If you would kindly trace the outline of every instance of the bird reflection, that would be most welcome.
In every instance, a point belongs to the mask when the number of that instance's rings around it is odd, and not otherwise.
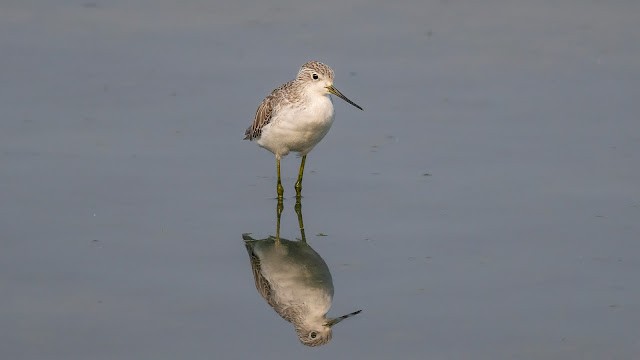
[[[349,317],[358,314],[361,310],[335,318],[325,317],[331,306],[334,290],[331,274],[324,260],[311,247],[306,241],[302,217],[300,198],[298,197],[295,207],[301,234],[301,240],[295,241],[280,238],[280,219],[283,208],[282,201],[278,201],[277,210],[277,225],[276,236],[270,236],[265,239],[257,240],[250,237],[248,233],[242,235],[249,255],[256,287],[259,293],[274,310],[283,318],[294,325],[299,340],[306,346],[320,346],[328,343],[332,338],[332,326]]]

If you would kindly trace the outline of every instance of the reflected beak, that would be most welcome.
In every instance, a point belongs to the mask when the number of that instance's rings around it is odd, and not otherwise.
[[[361,110],[363,110],[364,109],[350,100],[336,89],[333,85],[329,85],[331,86],[327,86],[326,88],[328,91],[330,93],[337,96],[345,101],[350,104]]]
[[[358,310],[358,311],[345,315],[341,316],[337,318],[331,319],[324,325],[330,327],[331,327],[335,325],[345,319],[353,316],[360,313],[363,310]],[[356,105],[354,104],[354,106],[358,106]]]

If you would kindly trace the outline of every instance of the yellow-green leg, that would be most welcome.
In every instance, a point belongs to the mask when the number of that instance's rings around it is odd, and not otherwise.
[[[277,188],[278,200],[282,202],[284,190],[282,184],[281,185],[280,166],[280,156],[276,155],[277,161]]]
[[[301,197],[302,181],[305,163],[306,159],[306,155],[303,155],[302,158],[300,167],[299,171],[299,175],[296,183],[295,184],[296,193],[296,197],[299,198]]]

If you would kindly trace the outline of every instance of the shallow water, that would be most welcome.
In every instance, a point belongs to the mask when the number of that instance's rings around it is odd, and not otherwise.
[[[0,4],[0,102],[4,113],[0,121],[0,287],[0,358],[7,359],[88,359],[260,358],[475,359],[630,359],[640,355],[640,287],[640,166],[638,10],[638,2],[550,1],[514,4],[505,1],[321,3],[219,3],[208,1],[69,1],[28,1]],[[332,342],[318,349],[301,346],[290,325],[273,312],[256,291],[241,234],[251,232],[256,239],[274,235],[276,225],[275,160],[272,154],[241,138],[259,103],[273,88],[293,77],[301,64],[313,58],[329,64],[336,71],[336,88],[365,109],[364,113],[335,98],[336,121],[328,136],[308,155],[302,201],[306,238],[331,270],[335,292],[330,317],[360,309],[364,312],[335,326]],[[290,240],[300,235],[292,196],[299,160],[289,155],[283,162],[285,198],[280,235]]]

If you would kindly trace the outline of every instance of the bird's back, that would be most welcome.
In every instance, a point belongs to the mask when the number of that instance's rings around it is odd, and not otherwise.
[[[284,104],[293,102],[296,99],[290,99],[294,93],[292,90],[295,85],[295,79],[280,86],[272,91],[262,102],[258,107],[253,122],[246,130],[244,140],[252,140],[257,139],[260,137],[263,127],[270,123],[273,117]]]

